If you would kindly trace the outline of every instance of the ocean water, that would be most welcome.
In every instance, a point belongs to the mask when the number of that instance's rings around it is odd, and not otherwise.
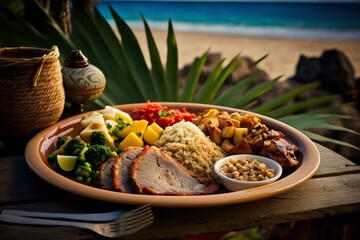
[[[108,8],[109,3],[121,17],[133,28],[143,28],[143,24],[141,18],[141,13],[149,23],[151,29],[157,29],[166,30],[168,25],[168,20],[171,19],[175,32],[183,31],[188,32],[197,32],[247,36],[293,38],[307,38],[343,40],[360,40],[360,3],[343,3],[295,2],[275,2],[213,1],[209,2],[203,1],[103,1],[97,4],[97,7],[104,17],[115,27],[114,21]]]

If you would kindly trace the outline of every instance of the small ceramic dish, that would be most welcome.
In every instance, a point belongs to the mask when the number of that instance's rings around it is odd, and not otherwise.
[[[237,155],[231,155],[223,158],[217,161],[214,166],[214,170],[221,182],[227,190],[232,191],[238,191],[247,189],[262,186],[274,182],[279,179],[282,174],[282,167],[275,161],[269,158],[256,155],[244,154]],[[248,180],[239,180],[226,176],[220,172],[221,167],[228,163],[232,159],[238,160],[243,158],[248,159],[255,159],[259,162],[265,164],[267,168],[274,169],[274,176],[269,179],[263,180],[256,180],[252,181]]]

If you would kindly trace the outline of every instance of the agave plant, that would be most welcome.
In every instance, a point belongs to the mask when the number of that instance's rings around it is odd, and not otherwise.
[[[332,108],[326,108],[314,111],[303,111],[310,107],[330,100],[337,96],[316,97],[312,99],[288,105],[288,101],[303,92],[315,88],[317,84],[309,84],[301,86],[274,98],[270,101],[261,105],[253,105],[258,97],[275,87],[280,77],[271,80],[251,88],[248,86],[263,72],[254,72],[220,95],[218,93],[227,78],[240,65],[237,56],[224,66],[224,58],[216,65],[201,88],[196,92],[201,72],[208,57],[208,51],[195,59],[190,68],[184,87],[179,88],[178,48],[172,23],[169,19],[167,34],[167,55],[165,65],[160,58],[160,55],[150,28],[145,18],[141,16],[144,25],[151,65],[150,69],[147,64],[142,51],[134,33],[124,20],[109,6],[112,16],[116,23],[116,31],[114,30],[95,7],[93,15],[89,15],[83,8],[74,6],[72,13],[74,30],[70,37],[66,36],[60,29],[56,22],[45,12],[43,8],[34,2],[33,12],[40,20],[34,25],[25,20],[13,10],[5,6],[0,7],[0,20],[5,28],[0,32],[1,45],[5,44],[40,47],[50,47],[57,44],[61,53],[61,62],[72,49],[80,49],[91,61],[95,65],[103,71],[107,80],[107,86],[100,98],[86,106],[87,110],[102,108],[107,105],[152,101],[173,101],[206,103],[220,105],[249,110],[275,118],[296,128],[314,140],[332,142],[360,150],[360,149],[352,144],[324,137],[309,130],[316,126],[326,129],[356,133],[352,130],[328,123],[335,119],[341,119],[349,117],[329,113]],[[264,60],[265,56],[254,63],[256,64]],[[116,33],[120,33],[120,38]],[[301,109],[303,113],[298,113]]]

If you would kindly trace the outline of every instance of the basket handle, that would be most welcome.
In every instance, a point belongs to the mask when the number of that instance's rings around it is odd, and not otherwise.
[[[34,87],[37,86],[37,82],[42,70],[44,64],[46,60],[53,58],[58,58],[59,54],[58,52],[58,48],[55,46],[53,46],[51,50],[48,54],[44,54],[41,58],[41,63],[33,79],[33,85]]]

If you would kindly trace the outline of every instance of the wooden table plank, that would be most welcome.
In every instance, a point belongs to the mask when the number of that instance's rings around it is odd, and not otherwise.
[[[261,225],[280,223],[331,216],[335,216],[340,214],[353,213],[358,217],[360,212],[360,167],[353,164],[348,160],[335,153],[320,146],[319,148],[322,160],[319,169],[313,178],[306,181],[297,187],[286,192],[273,197],[246,203],[225,206],[198,208],[154,208],[155,223],[147,228],[123,239],[164,239],[184,236],[243,229]],[[107,211],[129,207],[117,204],[106,203],[77,196],[54,187],[36,176],[27,166],[23,157],[0,158],[0,210],[7,209],[18,209],[39,211],[98,212]],[[80,239],[94,239],[98,236],[86,230],[80,230],[75,228],[63,227],[42,228],[30,226],[27,227],[0,223],[0,236],[4,239],[24,239],[27,235],[34,239]],[[15,235],[20,231],[25,235]]]
[[[319,168],[313,177],[321,177],[351,173],[359,173],[360,171],[360,166],[354,163],[335,152],[334,152],[323,146],[319,144],[315,144],[318,149],[320,153],[321,157],[320,167]]]
[[[271,198],[242,204],[218,207],[196,208],[182,208],[174,209],[154,208],[155,223],[146,229],[123,239],[140,239],[167,238],[174,237],[235,230],[248,228],[260,225],[279,223],[324,217],[351,212],[360,212],[360,206],[358,202],[360,198],[360,174],[354,174],[349,178],[346,176],[337,176],[326,178],[322,178],[312,179],[290,191]],[[65,209],[68,211],[79,211],[78,207],[85,209],[89,208],[90,203],[82,204],[87,199],[79,199],[73,202],[33,203],[14,206],[9,206],[2,209],[15,208],[49,211],[53,211],[57,209]],[[74,239],[79,232],[71,228],[48,228],[43,237],[38,239],[46,239],[60,231],[64,231],[69,235],[72,231],[75,235],[70,239]],[[16,231],[21,228],[16,225],[10,225],[6,227],[6,231],[0,224],[0,233],[5,234],[11,234],[11,230]],[[26,234],[35,234],[30,226],[22,230],[23,231],[30,231]],[[86,230],[80,233],[88,236]],[[94,202],[93,205],[100,206],[102,205]],[[349,185],[348,180],[353,180]],[[330,192],[328,186],[332,186]],[[334,198],[334,194],[339,197]],[[206,218],[206,224],[203,223]],[[320,194],[313,194],[317,192]]]

